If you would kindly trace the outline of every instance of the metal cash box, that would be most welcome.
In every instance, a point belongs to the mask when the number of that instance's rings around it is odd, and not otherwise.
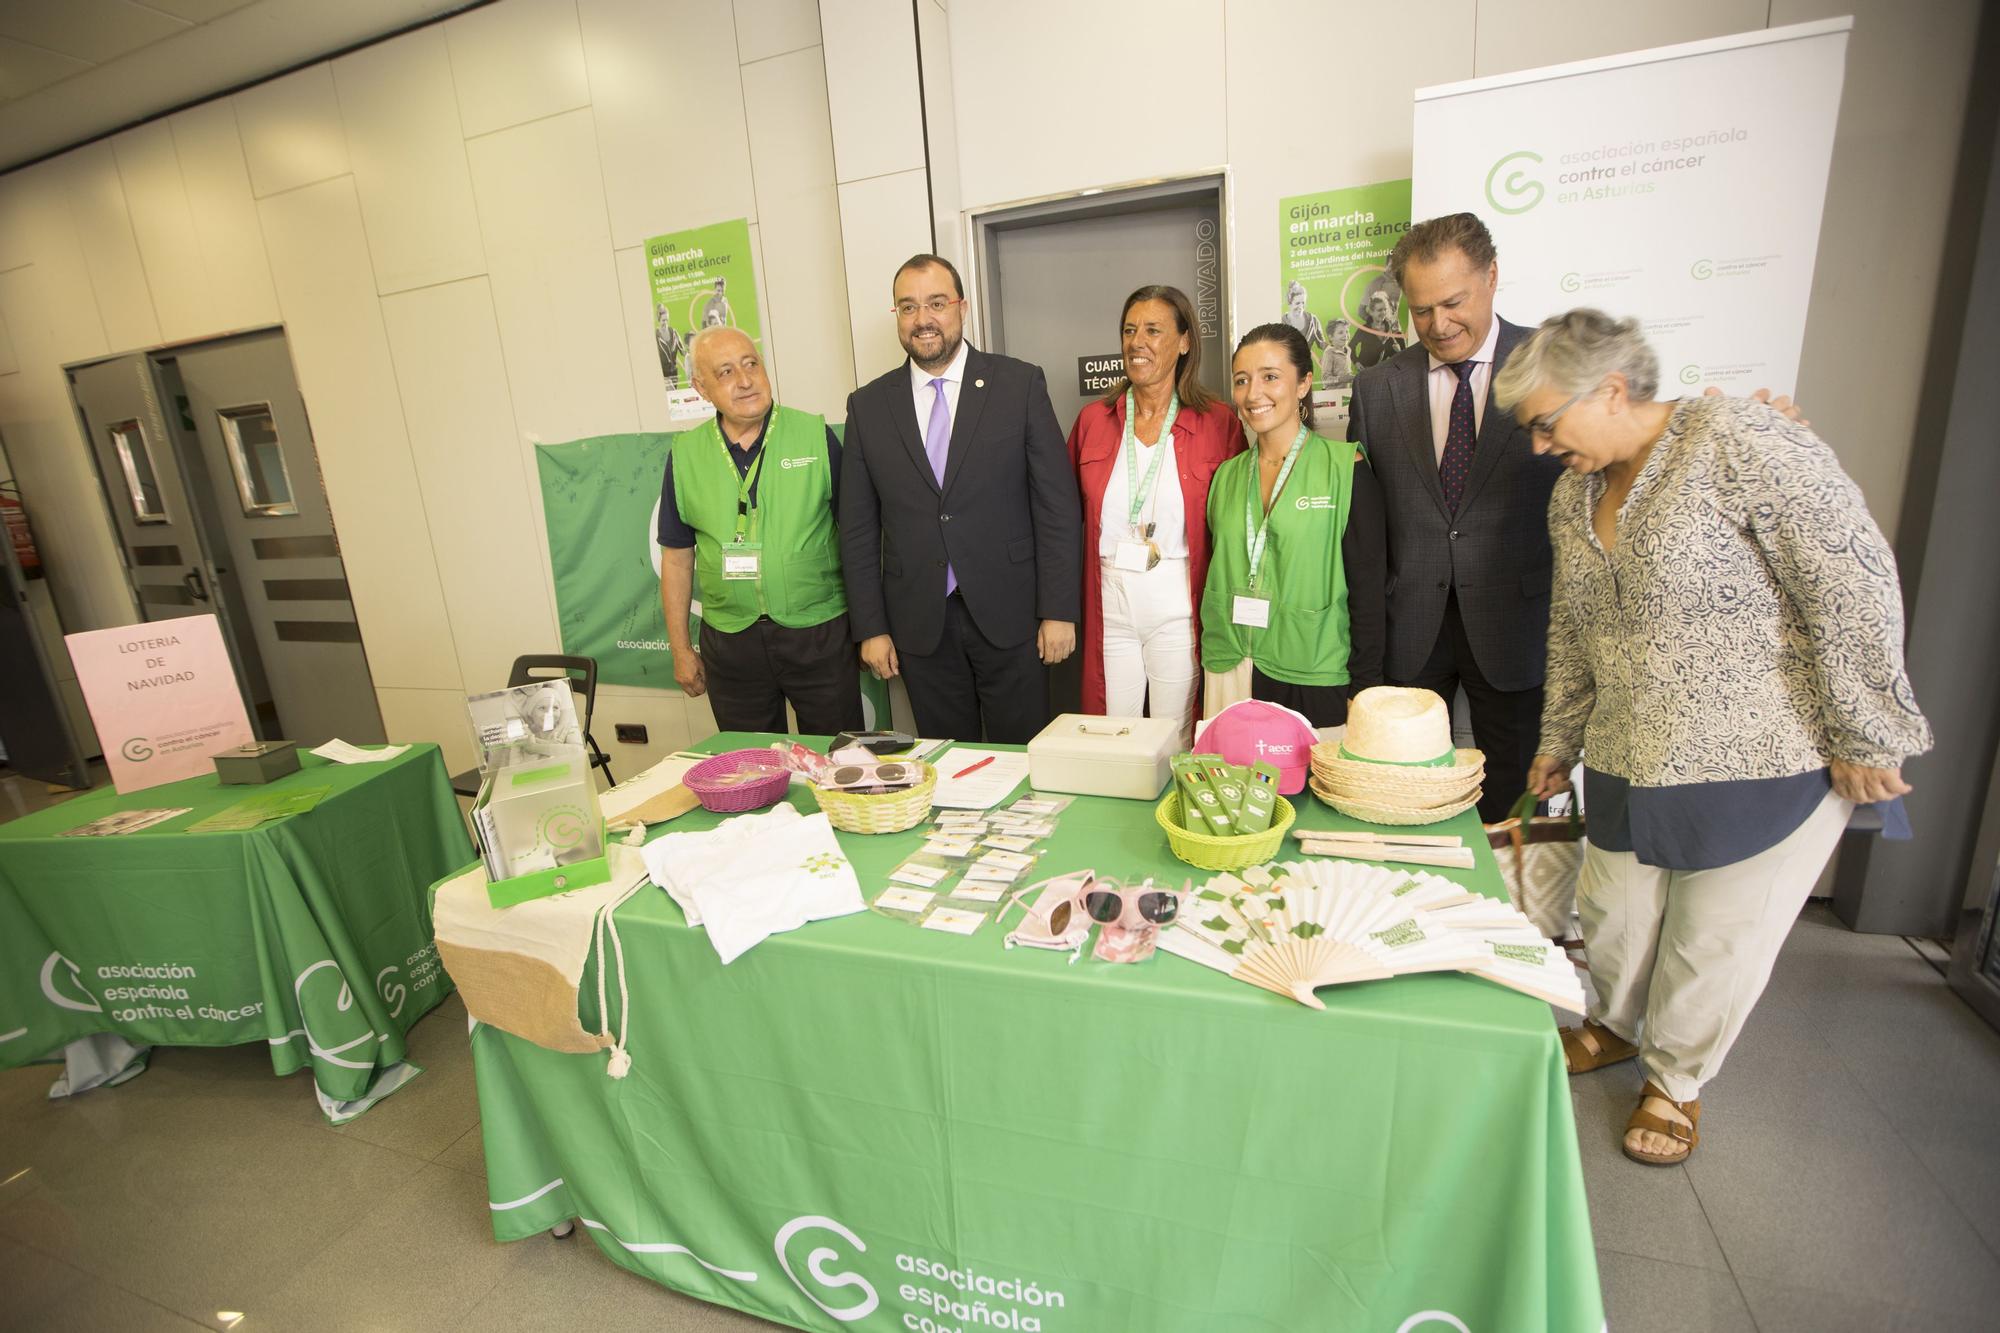
[[[221,784],[260,784],[269,782],[301,770],[296,744],[290,741],[264,741],[249,743],[214,755],[212,759]]]
[[[1184,748],[1177,720],[1133,717],[1110,717],[1069,713],[1060,715],[1028,744],[1031,785],[1038,790],[1146,800],[1157,799],[1170,778],[1170,758]]]

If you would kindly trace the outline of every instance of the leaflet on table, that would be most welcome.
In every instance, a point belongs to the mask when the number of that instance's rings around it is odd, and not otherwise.
[[[383,762],[398,757],[409,749],[409,745],[386,745],[374,748],[363,748],[336,738],[308,751],[313,754],[337,763],[347,764]]]
[[[191,808],[156,808],[115,812],[62,832],[56,836],[76,837],[114,836],[129,833],[161,823],[189,812]]]
[[[267,822],[310,810],[332,791],[331,785],[284,791],[263,793],[246,798],[189,826],[183,831],[193,833],[248,830]]]
[[[568,676],[468,696],[467,705],[484,772],[499,762],[518,764],[528,755],[555,757],[564,749],[585,747],[585,738],[575,712],[575,695]]]
[[[986,810],[1012,793],[1029,776],[1029,761],[1025,752],[980,749],[956,745],[935,762],[938,778],[932,802],[936,808]]]

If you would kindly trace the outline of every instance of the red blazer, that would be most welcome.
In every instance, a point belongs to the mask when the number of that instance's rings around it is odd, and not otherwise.
[[[1124,424],[1123,396],[1113,402],[1097,401],[1083,407],[1068,437],[1069,456],[1076,469],[1083,506],[1082,667],[1082,709],[1087,713],[1103,714],[1106,704],[1099,546],[1102,501],[1122,443]],[[1222,462],[1246,449],[1246,439],[1235,412],[1219,400],[1200,413],[1183,407],[1173,423],[1177,470],[1185,507],[1191,604],[1195,611],[1196,657],[1199,661],[1200,604],[1210,556],[1206,506],[1211,477]]]

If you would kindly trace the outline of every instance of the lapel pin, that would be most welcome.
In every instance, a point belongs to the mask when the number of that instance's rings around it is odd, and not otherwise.
[[[974,388],[984,388],[984,379],[976,379],[974,383]]]

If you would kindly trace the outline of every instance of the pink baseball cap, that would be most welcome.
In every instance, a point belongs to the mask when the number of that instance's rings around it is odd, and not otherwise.
[[[1279,793],[1289,796],[1303,791],[1310,767],[1311,748],[1320,739],[1307,718],[1295,711],[1275,703],[1253,699],[1232,704],[1207,721],[1195,741],[1194,753],[1220,754],[1228,763],[1247,766],[1262,762],[1271,764],[1280,771]]]

